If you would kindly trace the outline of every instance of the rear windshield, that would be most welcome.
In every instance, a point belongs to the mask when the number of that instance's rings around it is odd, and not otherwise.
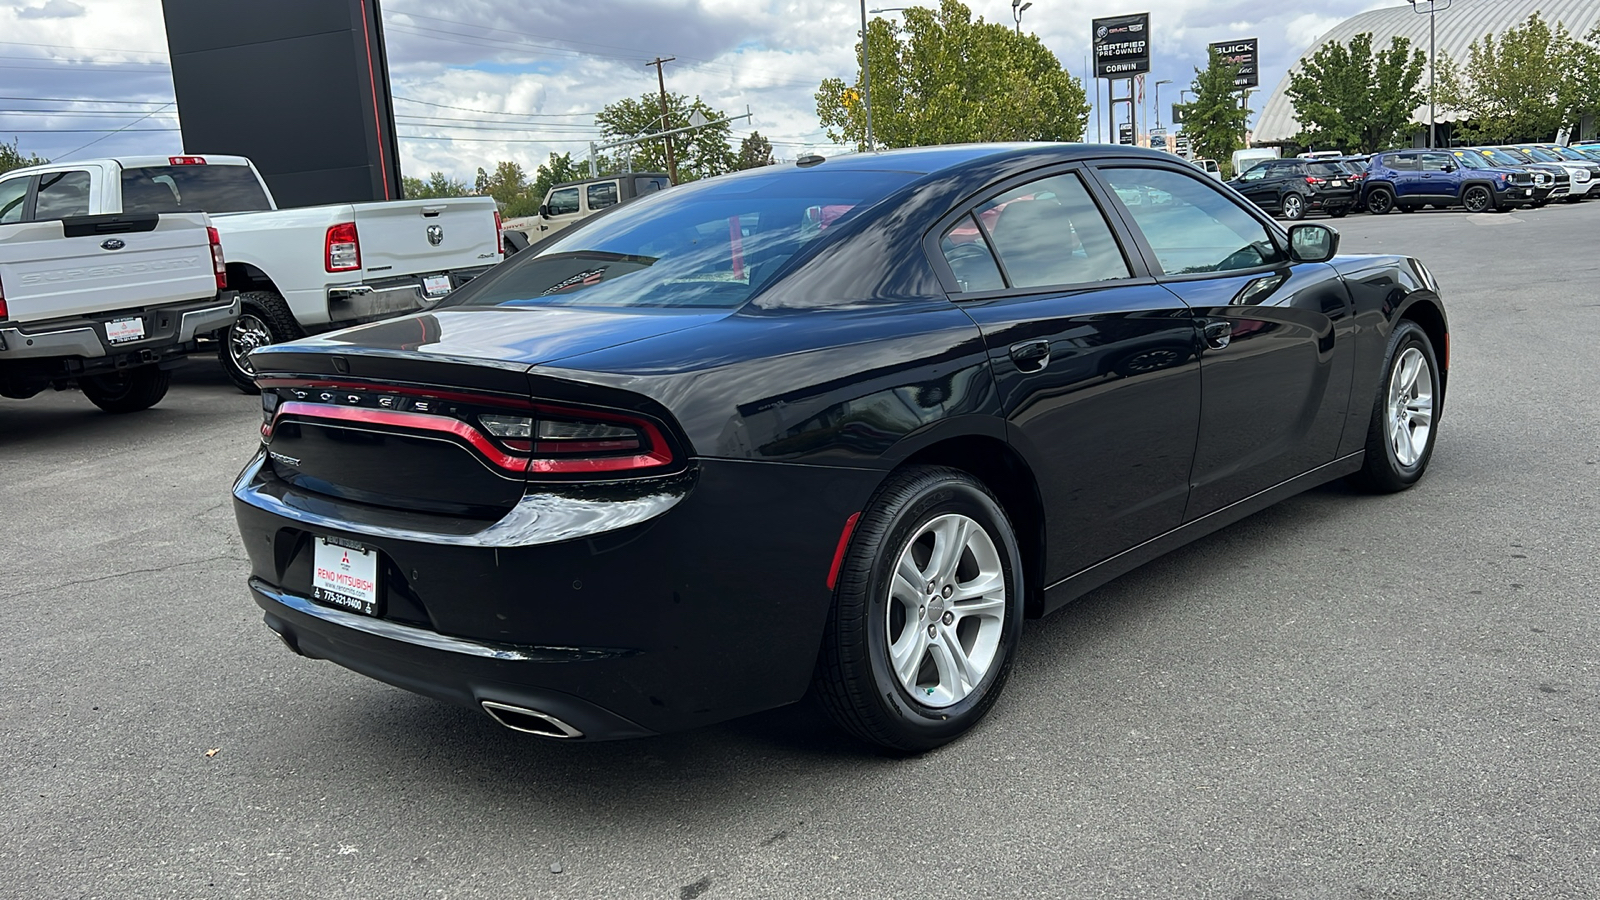
[[[1311,176],[1327,178],[1342,178],[1347,172],[1342,163],[1337,162],[1314,162],[1306,164],[1306,171]]]
[[[716,179],[649,195],[569,230],[538,253],[516,256],[449,297],[445,306],[561,306],[651,308],[730,308],[740,305],[782,265],[841,222],[919,176],[908,172],[827,172],[790,170],[769,175]]]
[[[158,166],[124,169],[121,176],[123,211],[129,213],[198,212],[221,213],[268,210],[270,204],[256,176],[247,165],[185,165],[181,166]]]

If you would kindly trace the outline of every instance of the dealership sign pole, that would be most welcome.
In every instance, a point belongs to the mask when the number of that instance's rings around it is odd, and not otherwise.
[[[1108,80],[1108,98],[1107,117],[1108,133],[1121,143],[1123,134],[1117,127],[1116,110],[1119,104],[1127,104],[1131,136],[1127,143],[1137,143],[1138,132],[1135,78],[1150,71],[1149,13],[1140,13],[1092,20],[1092,44],[1095,63],[1095,78]],[[1126,96],[1117,97],[1115,86],[1121,80],[1126,86]]]
[[[1238,67],[1234,82],[1235,88],[1241,92],[1241,108],[1247,108],[1248,97],[1252,90],[1259,87],[1259,45],[1257,37],[1236,40],[1210,43],[1209,50],[1215,53],[1221,63]]]

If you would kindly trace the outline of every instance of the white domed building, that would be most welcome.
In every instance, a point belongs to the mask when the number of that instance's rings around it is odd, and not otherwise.
[[[1435,45],[1438,58],[1449,57],[1464,64],[1471,43],[1490,33],[1497,35],[1526,21],[1535,11],[1553,27],[1559,21],[1574,38],[1581,38],[1600,23],[1600,0],[1454,0],[1447,10],[1441,7],[1435,15]],[[1409,38],[1412,48],[1429,53],[1429,14],[1418,14],[1411,4],[1366,11],[1346,20],[1318,38],[1289,69],[1294,72],[1321,47],[1330,43],[1347,44],[1357,34],[1371,32],[1374,52],[1388,48],[1393,36]],[[1253,133],[1255,144],[1280,144],[1289,142],[1302,130],[1289,95],[1290,78],[1286,73],[1262,108]],[[1425,139],[1429,110],[1425,102],[1416,113],[1415,120],[1425,126],[1414,138],[1420,147]],[[1442,125],[1456,120],[1456,112],[1440,107],[1435,110],[1436,121]],[[1584,134],[1573,137],[1595,137],[1597,123],[1590,119],[1584,123]],[[1430,74],[1425,68],[1420,86],[1426,95]]]

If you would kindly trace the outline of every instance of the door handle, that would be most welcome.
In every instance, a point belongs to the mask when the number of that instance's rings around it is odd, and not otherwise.
[[[1049,363],[1051,352],[1050,343],[1046,340],[1037,340],[1019,343],[1011,346],[1009,350],[1009,355],[1022,372],[1035,372],[1043,370]]]
[[[1230,321],[1223,320],[1209,322],[1205,325],[1203,331],[1205,344],[1208,348],[1216,350],[1224,349],[1230,344],[1233,327]]]

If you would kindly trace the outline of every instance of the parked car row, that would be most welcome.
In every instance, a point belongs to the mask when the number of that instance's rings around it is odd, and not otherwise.
[[[1589,196],[1600,196],[1600,147],[1524,144],[1518,145],[1387,151],[1369,156],[1274,159],[1260,162],[1228,183],[1265,211],[1296,221],[1315,211],[1338,218],[1357,210],[1382,215],[1395,210],[1409,212],[1427,207],[1444,208],[1459,207],[1472,212],[1506,211],[1521,207],[1538,208],[1557,198],[1573,203]]]

